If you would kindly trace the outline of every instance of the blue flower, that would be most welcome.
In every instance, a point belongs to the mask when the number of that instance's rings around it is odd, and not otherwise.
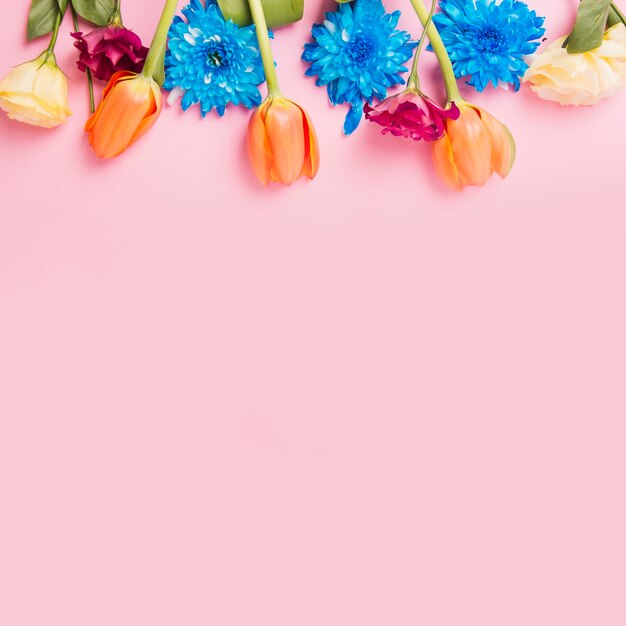
[[[386,97],[388,88],[405,82],[400,74],[408,70],[403,66],[411,56],[416,43],[411,41],[408,33],[396,29],[400,14],[399,10],[387,15],[381,0],[357,0],[353,3],[340,4],[337,11],[326,13],[324,24],[314,24],[312,29],[313,43],[305,44],[302,59],[312,64],[305,73],[309,76],[318,76],[316,82],[318,86],[327,86],[328,97],[333,105],[348,103],[352,106],[344,121],[344,134],[350,134],[355,130],[362,118],[364,101],[372,103],[374,97],[381,100]]]
[[[490,82],[496,88],[500,82],[512,84],[515,90],[519,90],[521,78],[528,67],[523,57],[531,54],[536,50],[545,31],[542,27],[545,18],[537,16],[523,1],[515,0],[441,0],[440,5],[441,12],[435,14],[433,18],[450,56],[456,77],[472,76],[467,83],[482,92]]]
[[[230,20],[225,21],[214,0],[207,0],[206,6],[199,0],[192,0],[182,11],[187,21],[176,15],[169,31],[169,39],[165,62],[166,77],[164,88],[171,91],[168,102],[172,102],[182,95],[181,107],[185,111],[193,104],[200,103],[202,117],[215,108],[220,116],[224,114],[226,105],[230,102],[251,108],[260,104],[262,99],[257,86],[265,80],[259,51],[257,45],[254,26],[239,27]]]

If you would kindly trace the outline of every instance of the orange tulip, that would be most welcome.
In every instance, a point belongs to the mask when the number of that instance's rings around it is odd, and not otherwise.
[[[128,71],[119,71],[113,75],[104,91],[101,103],[86,123],[84,130],[88,132],[89,142],[97,156],[101,158],[111,158],[120,154],[150,129],[158,117],[162,107],[162,97],[159,85],[151,78]]]
[[[300,106],[282,96],[271,96],[253,112],[249,122],[247,140],[249,157],[256,175],[263,184],[268,185],[271,180],[287,186],[303,175],[313,179],[319,168],[319,149],[316,134],[309,116]]]
[[[457,120],[445,119],[446,133],[442,138],[432,143],[432,155],[436,172],[446,185],[458,191],[468,185],[483,186],[495,171],[504,179],[510,171],[515,159],[515,142],[508,128],[485,110],[465,102],[456,102],[461,112]]]

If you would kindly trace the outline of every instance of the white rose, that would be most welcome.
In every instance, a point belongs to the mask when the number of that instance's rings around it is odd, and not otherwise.
[[[542,52],[535,56],[523,79],[541,98],[558,102],[565,105],[594,105],[602,99],[615,95],[626,83],[626,25],[619,23],[606,31],[601,46],[593,50],[582,53],[569,54],[563,46],[566,37],[562,37],[554,41]]]
[[[68,87],[66,77],[57,65],[53,54],[44,53],[32,61],[16,66],[0,83],[0,108],[6,112],[9,118],[40,127],[49,128],[65,123],[67,116],[72,114],[68,106]]]

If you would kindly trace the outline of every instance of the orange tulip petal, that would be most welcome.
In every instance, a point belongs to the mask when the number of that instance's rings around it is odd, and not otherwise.
[[[119,82],[135,78],[139,75],[130,71],[122,70],[114,73],[111,77],[104,90],[103,89],[102,98],[104,99],[112,88]]]
[[[305,175],[312,180],[319,170],[320,160],[319,146],[315,130],[311,120],[307,113],[301,108],[304,124],[305,150],[305,160],[301,175]]]
[[[99,117],[103,104],[102,100],[96,109],[87,120],[85,124],[84,129],[87,133],[90,131],[96,122]]]
[[[493,116],[486,111],[479,109],[480,116],[491,138],[492,148],[492,169],[496,172],[503,178],[507,176],[513,165],[515,158],[515,143],[513,137],[508,128]]]
[[[262,184],[269,185],[271,178],[270,174],[273,160],[272,151],[263,120],[266,106],[265,102],[253,112],[249,120],[247,136],[247,145],[250,162],[257,177]]]
[[[94,116],[95,118],[89,129],[89,141],[98,157],[103,158],[112,158],[124,152],[134,140],[134,136],[145,117],[153,112],[153,97],[150,86],[142,76],[132,80],[121,80],[111,87]]]
[[[446,133],[441,138],[431,143],[431,153],[436,173],[447,186],[459,192],[464,186],[459,176],[459,172],[454,160],[451,141]]]
[[[303,114],[299,107],[285,98],[275,98],[270,104],[265,119],[265,126],[273,157],[273,162],[271,172],[272,179],[288,186],[299,177],[303,169],[305,158],[305,142],[303,130]]]
[[[129,145],[133,144],[149,130],[154,124],[160,115],[162,108],[162,96],[160,87],[156,82],[152,81],[151,85],[152,99],[150,112],[147,114],[139,125]]]
[[[487,182],[493,172],[492,167],[492,151],[490,135],[482,121],[478,112],[474,107],[467,105],[460,105],[461,115],[457,120],[447,120],[447,130],[452,146],[455,162],[459,172],[459,178],[464,182],[470,185],[482,186]]]
[[[93,114],[88,119],[85,124],[85,131],[89,131],[93,126],[98,118],[105,98],[114,86],[120,81],[134,77],[136,74],[132,72],[123,70],[114,73],[104,89],[100,103]]]

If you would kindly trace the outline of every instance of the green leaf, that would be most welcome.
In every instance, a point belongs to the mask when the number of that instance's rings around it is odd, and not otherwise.
[[[568,39],[567,50],[569,54],[586,52],[598,48],[602,43],[604,33],[606,28],[611,0],[581,0],[574,28]]]
[[[262,0],[263,11],[269,28],[275,28],[284,25],[294,23],[302,19],[304,4],[304,0]],[[253,21],[248,2],[248,0],[217,0],[221,11],[226,19],[231,19],[240,26],[246,26],[252,24]]]
[[[28,19],[27,36],[29,40],[51,33],[54,28],[55,20],[59,13],[63,16],[68,4],[68,0],[32,0]]]
[[[116,5],[116,0],[71,0],[76,11],[82,18],[91,23],[98,26],[104,26],[109,24],[115,11]]]

